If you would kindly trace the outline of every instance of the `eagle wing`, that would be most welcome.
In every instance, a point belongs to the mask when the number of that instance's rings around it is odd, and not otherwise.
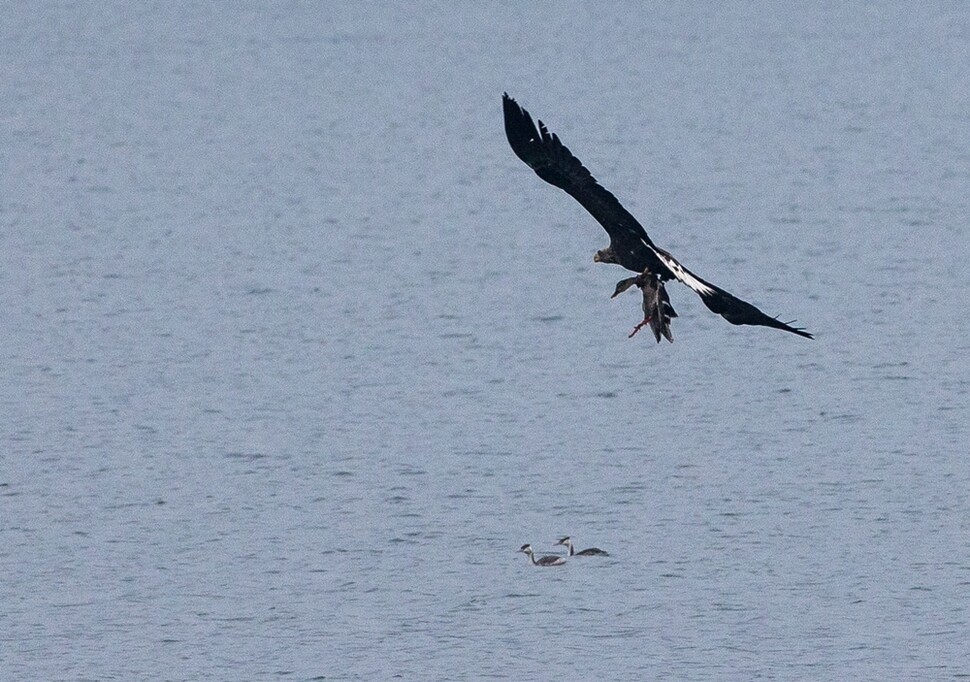
[[[813,335],[801,328],[794,327],[764,313],[753,305],[740,299],[721,288],[699,277],[686,268],[669,253],[658,247],[652,247],[658,258],[676,279],[697,293],[708,308],[734,325],[747,325],[764,326],[784,330],[812,340]]]
[[[550,133],[540,120],[537,128],[530,114],[506,93],[503,97],[504,120],[507,138],[515,154],[547,182],[563,190],[573,197],[602,225],[611,238],[611,245],[620,265],[636,272],[656,268],[657,262],[651,248],[653,244],[644,228],[620,203],[613,194],[600,185],[588,170],[554,134]]]
[[[764,326],[783,330],[811,339],[812,335],[806,331],[767,315],[753,305],[702,279],[683,266],[669,253],[653,244],[643,227],[620,203],[613,194],[601,186],[584,166],[554,134],[550,133],[540,120],[537,127],[528,111],[505,93],[503,97],[504,122],[507,138],[515,154],[547,182],[564,190],[579,202],[604,228],[611,238],[611,246],[619,264],[638,273],[658,275],[663,280],[675,278],[696,292],[709,309],[733,324]],[[636,277],[619,282],[614,296],[632,285]]]

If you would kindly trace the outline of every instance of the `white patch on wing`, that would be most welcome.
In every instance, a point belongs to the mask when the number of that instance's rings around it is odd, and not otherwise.
[[[658,249],[652,249],[658,257],[671,271],[678,280],[702,296],[708,296],[716,294],[715,290],[705,283],[700,280],[682,266],[678,261],[668,254]]]

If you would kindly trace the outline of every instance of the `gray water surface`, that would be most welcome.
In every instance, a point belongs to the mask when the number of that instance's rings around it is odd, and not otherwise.
[[[793,10],[767,4],[413,4],[171,2],[8,4],[0,22],[0,411],[0,666],[4,680],[508,679],[739,680],[956,679],[970,676],[970,354],[965,309],[970,287],[970,10],[959,4],[822,5]],[[663,245],[701,276],[817,334],[815,342],[770,329],[731,326],[674,283],[674,345],[626,335],[640,317],[637,295],[607,298],[623,271],[591,261],[607,236],[574,200],[539,180],[509,150],[500,119],[503,90],[545,121]],[[564,533],[612,554],[536,570],[515,550],[526,541],[545,554]]]

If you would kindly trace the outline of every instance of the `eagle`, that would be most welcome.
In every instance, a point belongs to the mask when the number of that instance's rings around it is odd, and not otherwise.
[[[642,291],[644,318],[630,334],[631,338],[644,326],[650,325],[658,344],[662,336],[672,343],[670,320],[677,315],[670,303],[664,282],[675,279],[696,292],[708,309],[735,325],[758,325],[782,330],[810,339],[814,338],[811,333],[763,313],[758,308],[694,274],[668,252],[654,244],[643,227],[620,203],[613,194],[599,184],[590,172],[540,120],[537,127],[528,111],[506,93],[503,97],[504,124],[507,137],[513,152],[541,178],[572,196],[603,226],[610,238],[609,246],[594,253],[594,262],[617,264],[638,274],[618,282],[611,299],[634,286]]]

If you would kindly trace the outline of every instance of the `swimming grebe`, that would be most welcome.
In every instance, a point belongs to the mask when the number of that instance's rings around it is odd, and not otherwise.
[[[609,556],[608,552],[595,547],[576,552],[572,541],[570,537],[566,535],[554,544],[568,547],[568,556]]]
[[[566,561],[564,557],[552,555],[543,556],[537,559],[536,558],[531,544],[526,543],[517,551],[527,554],[533,565],[546,567],[547,566],[557,566],[564,565]]]

